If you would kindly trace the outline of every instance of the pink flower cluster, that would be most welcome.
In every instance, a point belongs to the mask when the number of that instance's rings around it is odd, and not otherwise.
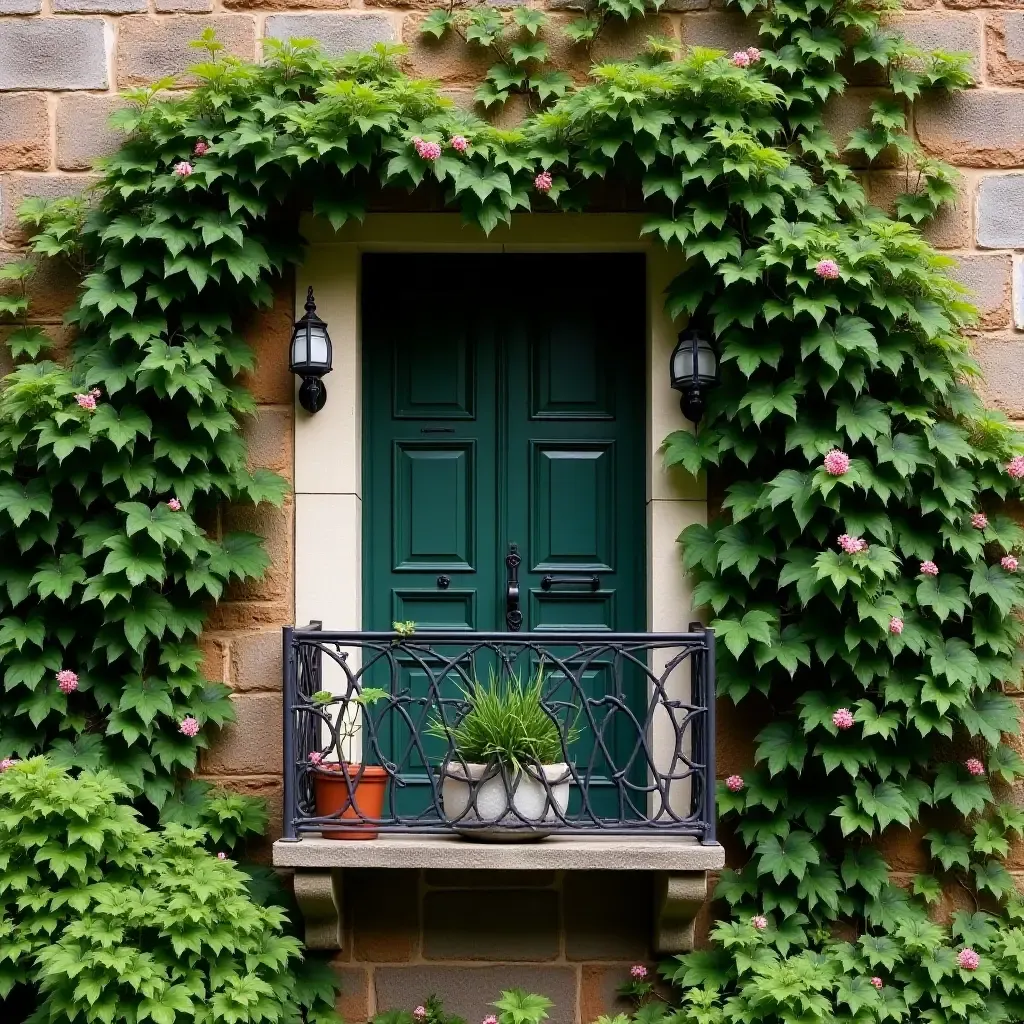
[[[646,978],[648,973],[647,969],[644,965],[636,964],[630,968],[630,975],[635,980],[642,980]]]
[[[850,728],[854,725],[854,717],[848,708],[839,708],[834,713],[832,717],[832,722],[835,727],[841,730],[846,730]]]
[[[416,1020],[421,1021],[425,1019],[427,1015],[427,1012],[424,1006],[420,1005],[412,1010],[412,1015]]]
[[[969,971],[974,971],[980,966],[980,957],[976,951],[969,947],[967,947],[960,951],[957,957],[957,963],[960,968]]]
[[[18,763],[17,759],[10,758],[6,758],[0,761],[0,773],[4,772]]]
[[[176,498],[172,498],[166,503],[170,510],[176,512],[181,510],[182,504],[180,500]]]
[[[1016,572],[1019,565],[1018,559],[1012,555],[1006,555],[1002,557],[1000,564],[1007,572]]]
[[[989,524],[987,517],[984,513],[979,512],[973,514],[970,521],[972,526],[976,529],[983,530],[987,528]]]
[[[980,776],[984,774],[984,765],[979,759],[971,757],[965,761],[965,767],[969,774],[973,776]]]
[[[552,175],[547,171],[542,171],[536,175],[534,182],[535,188],[539,191],[547,193],[552,188],[553,182]]]
[[[201,157],[207,154],[210,150],[210,145],[205,140],[199,139],[194,146],[193,154],[197,157]]]
[[[193,165],[187,161],[182,161],[174,165],[173,170],[173,174],[180,177],[189,177],[193,172]]]
[[[56,678],[58,682],[58,687],[62,693],[69,694],[78,689],[78,677],[76,673],[69,669],[63,669],[56,674]]]
[[[893,616],[890,620],[889,627],[889,631],[891,634],[898,635],[902,634],[905,624],[903,619],[897,616]]]
[[[741,776],[734,774],[725,779],[725,784],[727,789],[732,792],[740,792],[744,787],[744,781]]]
[[[824,279],[837,279],[840,275],[840,269],[838,263],[831,259],[823,259],[817,263],[815,270],[815,274]]]
[[[868,550],[868,544],[864,539],[852,536],[848,534],[842,534],[838,540],[838,544],[846,554],[855,554],[864,552]]]
[[[1006,467],[1008,475],[1013,479],[1018,480],[1024,477],[1024,455],[1017,455],[1010,460]]]
[[[198,720],[194,717],[189,715],[182,720],[179,727],[181,733],[187,737],[194,738],[200,730],[200,726]]]
[[[870,979],[870,984],[875,988],[880,990],[883,986],[883,980],[879,977],[875,976]]]
[[[441,146],[435,142],[425,141],[421,138],[417,136],[412,140],[417,153],[422,159],[429,160],[434,160],[439,159],[442,153]]]
[[[756,915],[751,919],[751,923],[754,928],[759,931],[763,931],[767,928],[768,924],[767,918],[762,915]]]
[[[481,1024],[498,1024],[497,1016],[493,1014],[489,1014],[483,1018]]]
[[[227,854],[225,852],[221,851],[217,853],[217,859],[220,860],[224,860],[227,858]]]
[[[920,573],[929,576],[936,576],[939,574],[939,570],[935,562],[930,560],[924,560],[920,566]]]
[[[324,755],[319,752],[312,752],[309,756],[309,760],[313,765],[317,766],[321,764],[324,759]]]
[[[460,153],[464,152],[468,149],[469,143],[465,137],[461,135],[455,135],[450,140],[450,144],[451,148]]]
[[[742,67],[746,67],[760,60],[762,55],[760,50],[756,47],[751,46],[744,51],[737,51],[732,56],[731,61],[735,66]]]
[[[838,449],[832,449],[824,456],[824,468],[831,475],[838,477],[842,476],[849,470],[851,461],[849,455]]]

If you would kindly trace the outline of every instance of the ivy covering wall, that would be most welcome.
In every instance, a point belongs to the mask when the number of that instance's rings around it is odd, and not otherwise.
[[[194,93],[166,98],[167,81],[134,93],[118,120],[129,136],[91,200],[28,205],[36,252],[76,264],[84,278],[71,319],[79,334],[70,365],[47,360],[45,334],[30,325],[30,263],[2,271],[28,289],[2,302],[24,325],[11,340],[20,364],[0,395],[0,669],[0,755],[16,759],[43,752],[57,768],[112,771],[144,809],[202,806],[204,794],[179,788],[211,730],[231,715],[226,691],[202,679],[197,639],[209,601],[266,566],[258,538],[219,531],[223,501],[281,501],[283,481],[247,470],[236,418],[252,407],[237,378],[251,358],[233,328],[243,311],[270,301],[272,281],[301,256],[296,217],[302,196],[336,227],[363,215],[371,194],[430,185],[486,233],[522,210],[586,209],[594,184],[610,179],[650,210],[644,230],[689,257],[666,297],[671,315],[703,324],[715,335],[724,370],[699,433],[677,432],[665,441],[666,463],[709,475],[725,494],[723,520],[682,535],[683,558],[721,641],[720,697],[761,703],[772,719],[758,738],[756,770],[724,783],[719,806],[749,851],[749,864],[720,884],[733,916],[715,930],[716,946],[665,968],[683,988],[681,1020],[696,1022],[877,1020],[994,1021],[1019,1019],[1024,932],[1003,858],[1024,821],[1006,789],[1024,770],[1012,741],[1019,724],[1002,682],[1017,678],[1020,529],[1002,507],[1024,478],[1024,441],[977,399],[965,334],[972,312],[914,226],[953,194],[952,171],[920,157],[904,135],[904,104],[925,88],[956,88],[967,81],[958,58],[915,51],[879,29],[879,7],[857,0],[748,0],[751,46],[733,55],[654,44],[634,63],[599,65],[578,89],[544,69],[543,22],[530,13],[446,9],[425,22],[429,32],[461,31],[467,45],[498,48],[484,101],[526,91],[536,112],[515,131],[494,128],[399,71],[397,47],[329,61],[308,40],[273,46],[261,66],[221,58],[211,36]],[[821,124],[821,105],[867,66],[892,89],[851,143],[870,157],[896,149],[913,172],[895,222],[872,210]],[[895,825],[921,829],[935,869],[897,887],[874,842]],[[928,914],[950,884],[969,894],[972,910],[935,925]],[[609,19],[643,12],[599,3],[573,31],[588,43]],[[13,923],[0,957],[40,956],[19,944],[29,915],[8,896]],[[3,781],[0,800],[15,799],[19,786]],[[0,892],[15,893],[8,864]]]

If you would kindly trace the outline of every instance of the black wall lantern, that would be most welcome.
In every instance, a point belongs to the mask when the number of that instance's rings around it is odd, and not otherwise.
[[[326,401],[327,390],[321,378],[332,370],[332,347],[325,322],[317,316],[313,296],[313,289],[309,286],[305,306],[306,314],[295,323],[291,345],[290,370],[303,379],[298,394],[300,405],[310,413],[315,413],[323,407]]]
[[[691,329],[681,332],[670,360],[671,387],[681,393],[680,407],[685,417],[695,423],[701,419],[705,406],[705,392],[718,381],[718,359],[710,342],[700,335],[699,331]]]

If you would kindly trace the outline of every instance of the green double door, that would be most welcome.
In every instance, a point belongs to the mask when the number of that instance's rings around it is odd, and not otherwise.
[[[364,434],[364,629],[388,631],[394,621],[415,621],[418,631],[447,629],[493,632],[517,626],[530,631],[643,631],[645,620],[645,444],[644,440],[645,278],[641,255],[395,255],[364,255],[362,299]],[[406,764],[414,777],[426,764],[408,764],[410,738],[400,716],[392,716],[391,733],[380,737],[388,759]],[[510,609],[508,556],[515,544],[519,557],[519,605]],[[611,748],[633,746],[635,739],[608,722]],[[585,681],[596,697],[610,682],[598,668]],[[586,760],[593,742],[584,735],[574,756]],[[406,814],[415,803],[415,785],[402,791]],[[409,691],[427,688],[410,665]],[[444,754],[426,741],[427,761]],[[645,694],[630,700],[642,717]]]

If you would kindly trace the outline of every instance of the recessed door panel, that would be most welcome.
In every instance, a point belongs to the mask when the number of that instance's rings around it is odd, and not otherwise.
[[[613,571],[615,562],[615,445],[614,441],[568,442],[531,441],[531,475],[529,492],[531,500],[530,546],[528,554],[534,573],[565,568]]]
[[[407,622],[412,621],[421,629],[442,629],[473,630],[478,628],[475,610],[475,590],[430,589],[425,588],[417,590],[392,590],[392,606],[391,621]]]
[[[561,418],[612,419],[614,415],[614,384],[611,375],[613,366],[605,351],[605,340],[593,330],[591,313],[580,303],[566,303],[566,308],[548,319],[536,319],[531,323],[528,342],[530,366],[531,416],[536,419]]]
[[[394,571],[415,570],[462,570],[474,568],[474,519],[475,505],[473,490],[475,443],[470,440],[441,443],[404,440],[394,442],[394,504],[391,511],[394,530]]]
[[[474,325],[460,318],[417,316],[394,340],[392,351],[394,416],[399,419],[472,418],[474,414],[476,380],[473,339]]]
[[[616,629],[615,616],[615,594],[611,591],[591,592],[584,583],[570,592],[556,592],[534,588],[530,592],[530,615],[531,628],[541,630],[611,631]]]

